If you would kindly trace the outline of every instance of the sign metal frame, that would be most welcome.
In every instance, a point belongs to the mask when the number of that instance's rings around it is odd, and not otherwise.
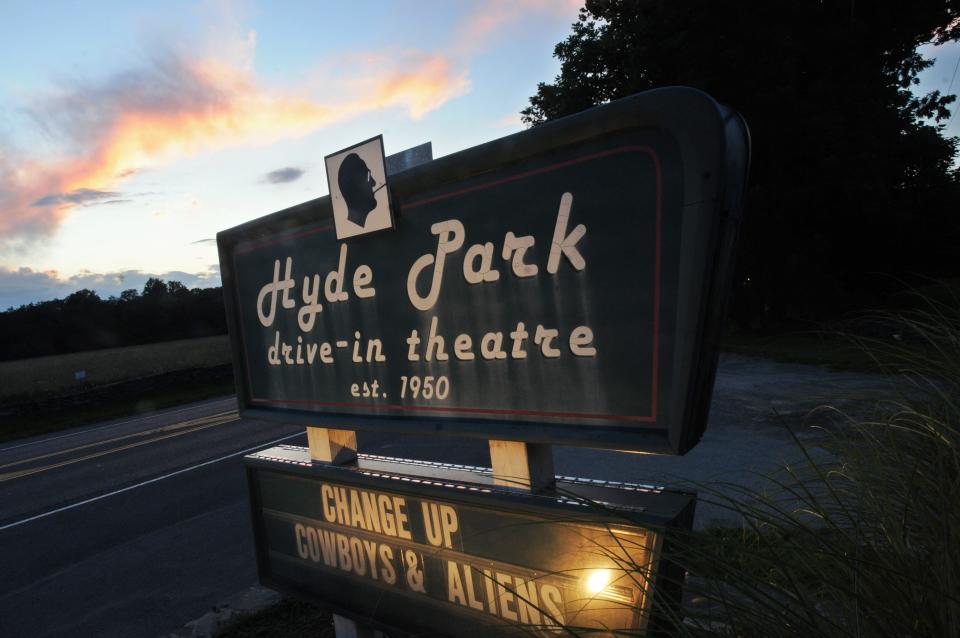
[[[636,423],[619,423],[579,425],[568,419],[512,420],[508,417],[483,418],[446,411],[439,417],[425,410],[413,416],[326,412],[271,406],[255,401],[246,382],[248,367],[243,348],[233,257],[238,245],[264,242],[325,219],[333,220],[330,196],[318,198],[219,233],[217,239],[240,411],[245,417],[341,428],[415,434],[433,434],[678,454],[683,454],[697,443],[705,429],[717,359],[717,341],[732,269],[732,257],[749,160],[749,134],[741,117],[698,90],[674,87],[642,93],[429,162],[389,177],[393,201],[402,222],[405,201],[416,203],[416,195],[511,166],[522,167],[524,162],[560,148],[624,132],[648,129],[668,133],[679,150],[682,166],[683,229],[679,248],[683,251],[676,284],[679,289],[675,325],[658,327],[670,332],[672,343],[671,393],[658,399],[668,405],[670,418],[666,426],[638,427]]]

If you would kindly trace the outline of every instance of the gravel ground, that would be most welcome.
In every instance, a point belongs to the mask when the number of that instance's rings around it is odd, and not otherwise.
[[[824,366],[784,363],[762,358],[724,353],[719,364],[707,429],[700,443],[683,457],[642,455],[573,448],[556,448],[557,473],[615,480],[649,482],[678,487],[696,483],[714,484],[727,481],[756,488],[763,486],[763,476],[802,457],[790,434],[790,429],[807,445],[824,435],[823,427],[834,427],[840,420],[837,415],[815,409],[828,405],[850,415],[867,415],[876,400],[889,393],[890,380],[882,376],[860,372],[836,371]],[[700,503],[694,526],[701,527],[720,520],[729,521],[731,516],[723,510]]]

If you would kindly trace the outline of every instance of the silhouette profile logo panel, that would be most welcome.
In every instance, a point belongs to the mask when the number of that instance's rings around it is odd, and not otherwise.
[[[389,193],[386,187],[386,171],[382,135],[325,157],[326,170],[335,223],[336,235],[339,240],[383,230],[393,228],[393,217]]]

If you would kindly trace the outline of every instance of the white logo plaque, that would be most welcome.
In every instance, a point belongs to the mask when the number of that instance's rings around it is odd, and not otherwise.
[[[325,157],[326,170],[335,223],[336,235],[338,240],[394,228],[394,221],[389,192],[386,181],[385,157],[382,136],[378,136]]]

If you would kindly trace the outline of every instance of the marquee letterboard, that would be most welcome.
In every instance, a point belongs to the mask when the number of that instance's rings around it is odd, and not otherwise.
[[[652,622],[658,625],[669,608],[676,605],[680,576],[660,560],[664,534],[675,526],[689,528],[694,505],[690,495],[660,492],[640,486],[598,486],[595,480],[586,487],[560,481],[559,489],[567,498],[524,494],[482,485],[408,477],[312,463],[305,448],[279,447],[247,457],[260,580],[266,585],[308,598],[360,621],[418,635],[488,636],[493,635],[609,635],[598,630],[642,635]],[[580,487],[595,504],[589,507],[572,496]]]
[[[319,198],[218,234],[218,243],[241,408],[245,415],[344,428],[433,433],[680,453],[695,445],[704,428],[716,361],[715,344],[749,150],[742,120],[699,91],[677,88],[648,92],[430,162],[389,178],[396,229],[337,241],[329,197]]]

